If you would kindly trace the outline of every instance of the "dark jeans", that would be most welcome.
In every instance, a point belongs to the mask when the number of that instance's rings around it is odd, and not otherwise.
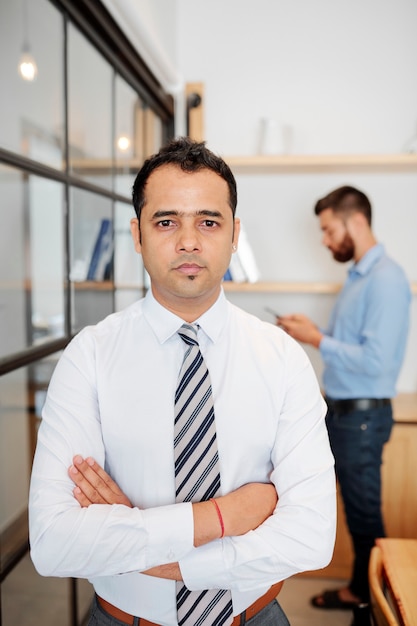
[[[336,472],[344,504],[348,528],[352,538],[354,553],[354,563],[352,576],[349,586],[350,590],[364,601],[369,601],[368,568],[370,552],[376,538],[385,536],[381,505],[381,467],[383,446],[389,439],[393,423],[392,410],[390,405],[379,408],[364,410],[357,410],[344,413],[329,409],[326,419],[331,447],[335,458]]]

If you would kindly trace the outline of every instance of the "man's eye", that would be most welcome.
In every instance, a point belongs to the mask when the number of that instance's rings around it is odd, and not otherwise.
[[[215,222],[212,220],[205,220],[204,223],[205,226],[211,228],[215,226],[216,226],[216,222]]]
[[[164,227],[168,227],[172,225],[172,221],[168,219],[166,219],[158,222],[158,225]]]

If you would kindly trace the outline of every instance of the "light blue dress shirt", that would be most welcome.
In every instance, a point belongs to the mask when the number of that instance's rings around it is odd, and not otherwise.
[[[320,344],[320,352],[325,365],[323,380],[325,394],[333,399],[364,398],[390,398],[396,395],[396,383],[404,356],[409,326],[409,316],[411,297],[410,285],[402,268],[394,261],[386,255],[383,245],[378,244],[373,247],[356,263],[350,268],[346,282],[338,298],[330,318],[328,329],[324,331],[325,335]]]

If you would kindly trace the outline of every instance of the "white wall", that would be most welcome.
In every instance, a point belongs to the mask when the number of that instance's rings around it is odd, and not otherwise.
[[[416,35],[417,7],[415,0],[301,0],[226,0],[178,0],[177,65],[186,81],[201,80],[205,83],[206,96],[205,101],[207,139],[213,148],[225,154],[250,154],[256,151],[260,117],[267,116],[294,127],[294,153],[398,152],[417,129],[417,83],[416,79],[417,39]]]

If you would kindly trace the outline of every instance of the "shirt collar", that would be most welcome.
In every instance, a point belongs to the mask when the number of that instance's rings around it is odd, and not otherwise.
[[[184,320],[161,305],[154,297],[150,288],[145,297],[143,304],[143,313],[161,344],[177,333]],[[195,321],[200,327],[211,341],[215,343],[220,335],[227,318],[227,301],[222,288],[218,298],[214,304]]]
[[[381,258],[384,253],[384,246],[381,244],[376,244],[356,263],[349,268],[349,275],[353,275],[355,274],[362,275],[366,275],[372,268],[377,261]]]

